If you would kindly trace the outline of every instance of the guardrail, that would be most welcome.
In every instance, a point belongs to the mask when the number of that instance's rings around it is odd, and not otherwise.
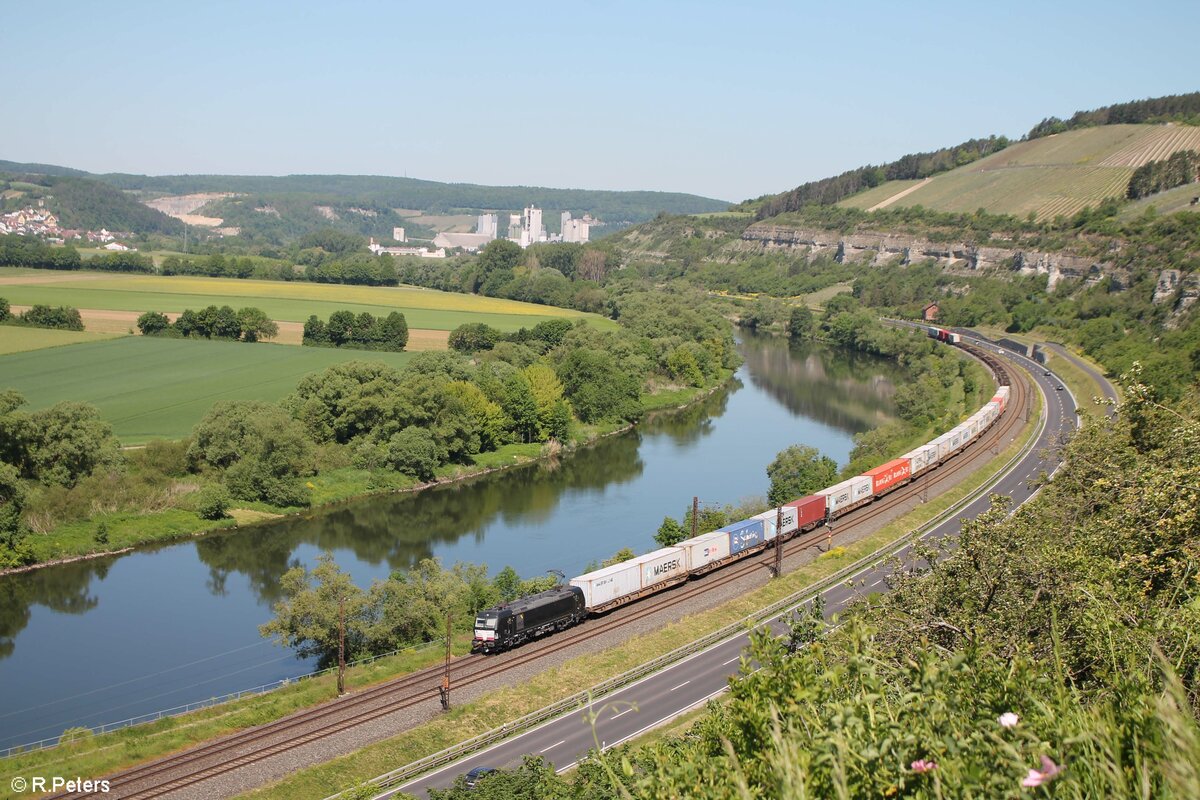
[[[387,789],[513,736],[563,714],[584,708],[593,701],[725,640],[772,620],[793,609],[851,577],[891,557],[910,543],[942,524],[981,496],[1006,476],[1036,445],[1047,423],[1047,417],[1043,413],[1036,430],[1025,445],[1000,468],[989,482],[922,525],[836,572],[733,623],[590,688],[479,735],[367,781],[379,789]],[[336,800],[346,794],[346,790],[324,799]]]
[[[89,731],[89,735],[98,735],[187,713],[245,697],[265,694],[283,687],[335,672],[339,668],[335,666],[315,672],[277,680],[270,683],[187,704],[83,729]],[[54,748],[63,743],[60,735],[28,743],[10,746],[0,751],[0,759],[19,754]],[[441,638],[346,663],[348,667],[366,665],[387,657],[425,649],[436,644],[441,646],[445,640]],[[73,730],[82,732],[79,727]]]

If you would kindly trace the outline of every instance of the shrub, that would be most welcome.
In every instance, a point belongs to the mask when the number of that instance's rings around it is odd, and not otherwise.
[[[195,495],[195,510],[203,519],[214,520],[225,518],[231,503],[230,495],[226,487],[220,484],[210,484],[200,489]]]

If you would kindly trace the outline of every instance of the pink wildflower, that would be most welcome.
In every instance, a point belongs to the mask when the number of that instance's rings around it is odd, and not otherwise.
[[[1019,716],[1012,712],[1007,712],[999,716],[998,721],[1003,728],[1009,729],[1015,727],[1019,721]]]
[[[1061,772],[1061,768],[1052,761],[1048,756],[1041,755],[1042,770],[1038,770],[1030,769],[1028,775],[1022,782],[1022,786],[1028,788],[1038,787],[1048,782],[1053,779]]]
[[[924,773],[929,772],[938,768],[937,763],[931,760],[919,759],[920,760],[913,761],[911,765],[912,770],[917,773]]]

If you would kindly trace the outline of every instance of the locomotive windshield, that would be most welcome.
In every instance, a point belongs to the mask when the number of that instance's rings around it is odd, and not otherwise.
[[[497,619],[493,616],[481,616],[476,619],[475,624],[475,628],[495,628],[497,624]]]

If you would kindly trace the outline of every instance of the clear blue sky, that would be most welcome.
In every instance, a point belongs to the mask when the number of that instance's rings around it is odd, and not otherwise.
[[[685,191],[734,201],[779,190],[853,167],[993,133],[1020,136],[1042,118],[1119,101],[1200,90],[1195,34],[1200,27],[1200,2],[903,3],[899,2],[476,3],[326,2],[60,2],[31,5],[15,24],[11,2],[0,32],[6,86],[0,90],[0,159],[62,164],[96,172],[281,174],[294,173],[367,173],[489,184]]]

